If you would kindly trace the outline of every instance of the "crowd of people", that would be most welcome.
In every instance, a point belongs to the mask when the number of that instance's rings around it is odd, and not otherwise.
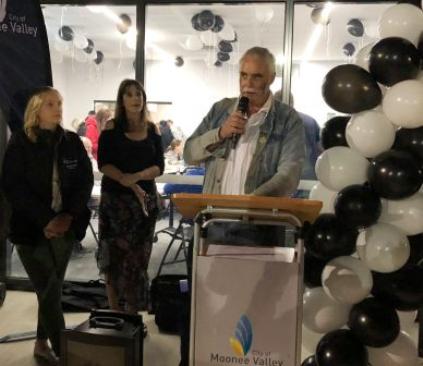
[[[93,184],[93,169],[102,172],[101,195],[99,210],[99,245],[97,257],[98,266],[105,279],[110,309],[134,314],[145,308],[149,281],[147,273],[158,211],[158,197],[154,179],[163,173],[166,163],[183,160],[190,165],[205,166],[203,193],[226,194],[248,194],[264,196],[291,196],[296,190],[300,179],[305,158],[305,137],[303,120],[297,112],[274,96],[269,89],[275,77],[275,58],[266,48],[254,47],[246,52],[240,60],[240,95],[249,99],[248,109],[242,113],[238,108],[239,98],[226,98],[214,104],[192,135],[185,141],[180,129],[173,127],[172,121],[161,121],[157,124],[149,121],[144,87],[137,80],[123,80],[118,89],[114,117],[106,107],[92,112],[77,127],[77,133],[62,129],[62,97],[56,89],[45,87],[36,90],[27,104],[23,129],[15,133],[9,141],[3,164],[2,187],[12,209],[10,239],[14,244],[36,292],[39,306],[37,336],[33,356],[56,365],[60,356],[60,333],[65,327],[62,309],[60,305],[62,284],[74,241],[83,239],[90,218],[88,204]],[[189,319],[185,319],[181,334],[181,366],[188,365]],[[233,135],[240,135],[239,141],[233,145]]]

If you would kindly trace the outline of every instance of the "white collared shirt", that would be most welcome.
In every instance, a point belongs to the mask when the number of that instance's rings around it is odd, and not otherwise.
[[[231,150],[227,160],[225,171],[223,175],[222,182],[221,194],[234,195],[241,195],[245,193],[244,189],[246,181],[247,175],[256,146],[259,134],[259,127],[263,124],[272,104],[273,96],[271,92],[265,103],[259,111],[251,115],[248,119],[245,132],[240,138],[235,148]]]

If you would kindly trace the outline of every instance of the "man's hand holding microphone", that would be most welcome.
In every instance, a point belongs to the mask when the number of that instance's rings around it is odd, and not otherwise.
[[[237,110],[230,115],[224,122],[221,127],[219,131],[219,138],[223,140],[224,139],[231,138],[231,147],[235,148],[240,137],[245,131],[246,125],[248,118],[248,107],[249,101],[247,97],[241,97],[238,104]]]

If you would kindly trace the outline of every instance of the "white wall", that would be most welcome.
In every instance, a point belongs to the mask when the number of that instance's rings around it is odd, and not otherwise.
[[[207,67],[203,61],[188,60],[182,67],[177,67],[171,62],[148,61],[146,68],[146,83],[147,100],[152,101],[172,102],[171,114],[165,118],[173,119],[175,125],[180,126],[186,135],[191,134],[214,103],[224,97],[233,97],[239,94],[238,79],[238,66],[227,64],[219,68],[213,66]],[[82,120],[93,107],[94,100],[115,100],[119,84],[125,78],[134,78],[134,71],[131,60],[105,60],[99,67],[91,63],[78,63],[66,58],[61,64],[53,64],[53,70],[54,84],[62,93],[64,97],[64,124],[67,128],[71,128],[71,121],[75,118]],[[333,111],[324,103],[321,92],[324,75],[337,64],[320,62],[314,63],[310,62],[302,67],[293,67],[293,89],[296,109],[313,116],[322,126],[327,119],[327,114]],[[280,79],[278,79],[272,89],[279,89]]]
[[[86,116],[88,111],[94,109],[94,100],[115,100],[119,84],[125,78],[134,78],[135,74],[132,64],[132,60],[127,59],[120,62],[119,60],[105,60],[100,66],[96,66],[93,62],[85,63],[79,63],[67,58],[60,64],[53,63],[53,77],[54,85],[62,94],[64,98],[64,126],[71,129],[71,123],[73,119],[77,118],[82,121]]]

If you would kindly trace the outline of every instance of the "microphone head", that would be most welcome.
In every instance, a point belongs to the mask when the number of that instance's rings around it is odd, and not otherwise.
[[[249,105],[249,101],[248,97],[242,96],[239,100],[238,106],[238,110],[242,112],[243,113],[247,113]]]

